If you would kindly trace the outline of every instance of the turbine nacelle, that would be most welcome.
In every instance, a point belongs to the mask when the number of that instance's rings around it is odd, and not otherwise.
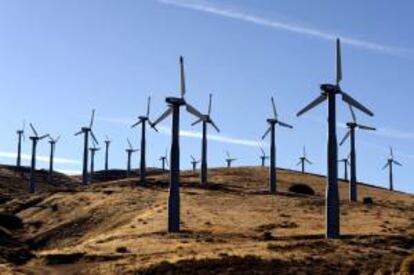
[[[327,84],[321,84],[320,87],[320,89],[324,92],[321,94],[326,95],[329,93],[334,93],[336,94],[342,92],[340,87],[339,85]]]

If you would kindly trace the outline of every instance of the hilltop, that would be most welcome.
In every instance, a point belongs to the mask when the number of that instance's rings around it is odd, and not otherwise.
[[[342,239],[329,241],[324,239],[324,198],[325,178],[319,175],[303,174],[288,170],[278,170],[278,195],[267,194],[267,169],[256,167],[222,168],[210,170],[209,186],[203,187],[198,186],[198,175],[188,171],[182,173],[181,204],[182,232],[178,234],[166,234],[166,224],[168,185],[168,175],[158,170],[150,174],[147,183],[140,185],[137,178],[118,178],[103,182],[98,181],[87,187],[80,186],[77,178],[60,175],[61,184],[46,184],[46,177],[40,182],[41,192],[31,196],[26,193],[26,179],[10,167],[0,167],[1,195],[14,196],[0,203],[0,232],[4,241],[0,243],[1,274],[172,274],[252,274],[336,273],[347,274],[370,273],[400,270],[402,262],[414,252],[414,196],[399,192],[393,192],[366,184],[359,185],[359,203],[348,203],[348,184],[340,181]],[[305,184],[314,195],[296,193],[289,189],[296,184]],[[367,195],[373,198],[373,205],[364,205],[361,199]]]

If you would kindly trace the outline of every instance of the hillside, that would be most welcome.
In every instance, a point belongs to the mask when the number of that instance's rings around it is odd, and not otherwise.
[[[138,178],[99,182],[83,188],[68,177],[62,189],[55,186],[29,197],[25,192],[25,182],[17,183],[22,177],[10,176],[12,169],[0,168],[1,192],[6,192],[5,185],[22,185],[22,190],[15,192],[15,198],[2,201],[0,210],[9,214],[0,217],[1,228],[0,257],[0,274],[198,274],[252,274],[334,273],[349,274],[398,271],[403,260],[414,252],[414,196],[361,184],[359,191],[360,201],[365,196],[371,196],[374,201],[373,205],[365,205],[361,202],[353,204],[348,203],[347,183],[340,182],[341,210],[341,226],[343,237],[339,240],[324,240],[324,177],[279,169],[278,195],[267,195],[267,169],[255,167],[242,167],[228,169],[211,169],[210,174],[210,185],[204,188],[198,187],[198,176],[188,171],[182,174],[181,202],[182,232],[178,234],[166,234],[166,204],[168,193],[168,175],[159,172],[151,174],[146,185],[137,186]],[[315,191],[315,195],[306,195],[289,192],[289,188],[296,183],[306,184]],[[4,223],[8,219],[15,223]]]

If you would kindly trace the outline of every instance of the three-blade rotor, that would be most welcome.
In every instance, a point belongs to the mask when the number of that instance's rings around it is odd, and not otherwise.
[[[274,123],[275,125],[279,125],[279,126],[291,129],[293,128],[293,126],[278,120],[278,114],[274,99],[275,98],[271,97],[271,101],[273,114],[273,118],[272,119],[268,119],[269,124]],[[262,140],[266,138],[266,137],[270,132],[272,128],[272,126],[271,124],[262,137]]]

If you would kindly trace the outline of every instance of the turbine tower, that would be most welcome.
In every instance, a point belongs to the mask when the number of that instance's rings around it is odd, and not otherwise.
[[[165,172],[165,168],[167,164],[168,166],[168,162],[167,158],[168,154],[166,149],[165,155],[160,157],[159,160],[161,161],[162,167],[162,171]]]
[[[25,121],[23,121],[23,127],[19,130],[17,130],[18,139],[17,156],[16,165],[19,169],[21,166],[21,150],[22,138],[24,141],[25,137],[24,133],[25,129]]]
[[[306,171],[306,163],[310,165],[314,164],[307,158],[306,147],[304,146],[303,148],[302,157],[299,158],[299,163],[298,161],[297,166],[301,165],[301,171],[303,175]]]
[[[203,115],[203,118],[201,118],[193,123],[191,125],[195,125],[201,122],[202,122],[202,140],[201,161],[201,165],[200,184],[203,185],[207,184],[208,171],[207,158],[207,128],[208,124],[212,125],[214,129],[218,132],[220,132],[219,128],[217,126],[214,122],[211,117],[212,105],[212,94],[210,94],[209,97],[209,101],[208,110],[207,114]]]
[[[197,164],[200,163],[200,160],[196,160],[194,157],[194,156],[191,155],[190,158],[191,156],[192,161],[191,161],[193,173],[195,173],[197,168]]]
[[[346,158],[344,158],[338,161],[339,162],[341,163],[341,161],[344,165],[344,180],[347,181],[348,181],[348,166],[350,165],[350,161],[349,159],[350,157]]]
[[[94,172],[95,171],[94,168],[95,158],[96,152],[100,150],[100,148],[95,146],[98,144],[94,142],[93,141],[93,146],[89,148],[91,154],[90,171],[89,183],[91,183],[93,182]]]
[[[92,128],[94,121],[95,110],[93,108],[89,126],[83,126],[79,132],[75,133],[75,136],[82,134],[84,135],[84,144],[83,159],[82,180],[82,184],[84,185],[88,184],[89,180],[88,173],[88,162],[89,142],[89,135],[91,135],[95,143],[98,144],[98,142],[92,130]]]
[[[49,169],[49,179],[50,181],[53,177],[54,167],[54,156],[56,143],[60,140],[60,136],[54,139],[53,138],[49,136],[50,152]]]
[[[167,97],[166,101],[168,105],[168,109],[153,123],[153,128],[172,113],[172,139],[170,159],[170,183],[168,205],[168,232],[180,232],[180,194],[179,189],[180,183],[179,179],[180,175],[180,158],[179,135],[180,107],[185,106],[187,111],[200,119],[205,117],[196,109],[186,101],[184,97],[186,92],[184,69],[184,62],[183,57],[180,57],[181,87],[181,97]]]
[[[133,128],[141,124],[141,146],[140,151],[141,149],[140,164],[140,182],[143,183],[146,181],[146,122],[148,121],[149,124],[154,130],[158,131],[152,123],[149,118],[151,97],[148,97],[147,102],[147,106],[146,115],[144,116],[139,116],[138,118],[138,122],[137,122],[131,126]]]
[[[225,160],[227,164],[227,168],[231,168],[232,162],[237,160],[236,158],[232,158],[229,153],[230,152],[226,151],[226,156],[227,158]]]
[[[127,139],[128,145],[129,147],[125,150],[127,154],[127,165],[126,176],[129,177],[130,177],[131,171],[131,160],[132,154],[139,151],[139,149],[134,149],[129,139]]]
[[[276,160],[276,152],[275,135],[275,131],[276,125],[283,127],[292,129],[294,127],[286,123],[282,122],[278,119],[278,115],[273,96],[272,98],[271,96],[271,101],[273,112],[273,118],[267,119],[267,123],[269,124],[269,127],[265,133],[262,137],[262,141],[269,133],[271,133],[270,150],[270,163],[269,186],[269,192],[272,193],[276,193],[277,187],[277,183]]]
[[[352,117],[352,122],[347,123],[348,130],[346,134],[340,143],[341,147],[349,137],[350,139],[350,173],[349,194],[349,198],[351,202],[357,202],[357,180],[356,157],[356,151],[355,134],[355,130],[357,129],[375,131],[375,128],[363,125],[357,123],[356,115],[351,105],[349,105],[350,110]]]
[[[260,157],[261,161],[261,166],[264,167],[265,167],[266,160],[269,159],[269,156],[267,156],[263,148],[260,145],[260,149],[262,154]]]
[[[32,148],[31,167],[30,173],[29,188],[29,192],[31,193],[35,193],[36,191],[35,175],[36,163],[36,155],[37,143],[41,140],[47,137],[49,137],[49,135],[47,134],[40,136],[39,137],[38,133],[32,124],[30,122],[30,127],[35,135],[28,137],[31,139],[32,143]]]
[[[338,187],[337,152],[336,119],[336,96],[341,95],[344,102],[349,104],[363,112],[373,117],[373,113],[346,93],[340,88],[340,81],[342,80],[341,55],[340,40],[337,38],[336,43],[337,52],[336,50],[336,84],[324,84],[320,85],[321,95],[313,101],[296,115],[300,116],[327,100],[328,102],[328,147],[327,158],[328,168],[326,192],[326,238],[331,239],[335,239],[340,237],[340,223],[339,200]]]
[[[105,171],[105,177],[107,177],[109,168],[109,148],[112,141],[110,140],[108,136],[106,136],[106,138],[104,142],[105,144],[105,165],[104,163]]]
[[[394,164],[400,166],[402,166],[402,164],[394,159],[394,156],[392,147],[390,147],[390,156],[387,161],[386,165],[383,168],[383,170],[387,168],[388,166],[389,170],[389,190],[392,191],[394,190],[393,181],[393,166]]]

